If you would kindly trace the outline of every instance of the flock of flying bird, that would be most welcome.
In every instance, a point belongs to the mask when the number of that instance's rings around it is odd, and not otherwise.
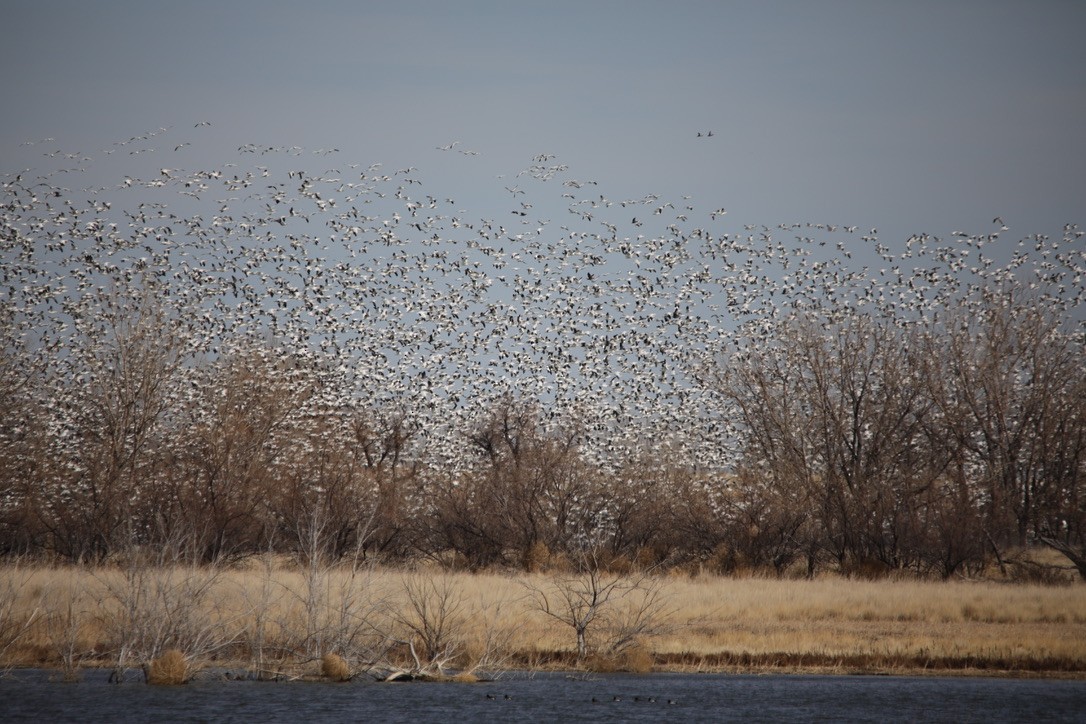
[[[1000,218],[980,232],[881,241],[876,230],[822,223],[729,227],[723,205],[698,208],[692,198],[610,198],[597,182],[580,180],[552,154],[531,155],[514,177],[494,181],[501,211],[477,216],[459,207],[449,190],[430,190],[419,169],[352,163],[340,150],[245,144],[222,165],[191,169],[186,162],[200,146],[160,128],[89,154],[64,151],[54,138],[33,142],[42,152],[42,167],[4,174],[0,247],[0,301],[9,338],[49,356],[51,368],[78,380],[92,374],[93,346],[110,340],[111,305],[149,292],[176,323],[190,360],[209,360],[255,344],[311,357],[343,404],[407,414],[420,423],[427,456],[453,466],[464,462],[463,433],[503,395],[536,402],[554,424],[579,423],[585,451],[603,464],[666,445],[706,466],[727,465],[733,432],[718,394],[701,374],[748,347],[771,343],[776,325],[798,315],[815,315],[827,327],[860,313],[907,323],[933,320],[973,298],[977,288],[1012,284],[1034,288],[1039,303],[1074,314],[1083,303],[1086,248],[1077,225],[1066,225],[1061,236],[1012,237]],[[436,149],[466,156],[479,155],[452,142]],[[204,121],[192,135],[214,132]],[[199,364],[183,372],[198,380]]]

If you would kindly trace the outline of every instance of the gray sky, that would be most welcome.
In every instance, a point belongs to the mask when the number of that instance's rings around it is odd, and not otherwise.
[[[597,180],[610,197],[685,194],[701,209],[727,208],[734,224],[812,222],[878,227],[885,243],[898,244],[910,233],[986,232],[999,214],[1015,234],[1058,233],[1066,222],[1086,223],[1086,2],[903,2],[839,1],[765,2],[72,2],[8,0],[0,33],[6,102],[0,121],[3,172],[36,166],[44,149],[78,151],[92,157],[112,142],[159,127],[172,129],[157,152],[166,166],[175,143],[194,142],[183,154],[211,153],[248,142],[335,148],[349,161],[418,167],[433,192],[468,199],[477,218],[506,211],[501,187],[537,153],[552,153],[579,178]],[[480,154],[469,157],[435,150],[453,141]],[[215,135],[200,136],[197,121],[212,121]],[[54,143],[22,145],[49,136]]]

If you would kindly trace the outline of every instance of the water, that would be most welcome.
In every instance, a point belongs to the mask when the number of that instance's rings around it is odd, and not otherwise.
[[[643,722],[677,721],[718,722],[840,721],[1029,722],[1057,721],[1086,722],[1086,681],[967,678],[852,676],[761,676],[667,674],[570,677],[560,674],[508,674],[495,682],[471,684],[439,683],[282,683],[201,681],[178,687],[152,687],[133,682],[117,686],[106,683],[107,672],[87,671],[81,683],[54,683],[45,671],[18,671],[0,682],[0,721],[67,722],[319,722],[330,721],[431,722],[518,721],[543,722]]]

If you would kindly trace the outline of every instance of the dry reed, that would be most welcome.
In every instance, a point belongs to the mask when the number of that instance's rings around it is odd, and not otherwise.
[[[148,664],[146,674],[146,683],[153,685],[178,685],[186,683],[188,679],[188,664],[183,653],[177,649],[170,649],[163,652],[159,657],[154,659]]]
[[[671,612],[669,631],[639,644],[645,654],[636,661],[614,662],[614,666],[643,671],[647,659],[659,668],[717,670],[813,669],[832,670],[1021,670],[1086,675],[1086,600],[1083,583],[1060,586],[994,582],[862,581],[831,577],[812,580],[672,576],[662,581]],[[495,667],[551,667],[572,665],[575,640],[534,611],[522,581],[545,582],[545,574],[446,573],[461,597],[464,615],[456,635],[462,652],[456,666],[469,670],[484,661]],[[77,649],[81,666],[110,664],[115,653],[107,624],[112,611],[104,590],[114,572],[83,568],[34,568],[20,589],[14,612],[47,609],[8,650],[0,666],[24,665],[64,666],[63,657]],[[225,570],[215,581],[208,599],[215,604],[203,613],[235,628],[234,640],[214,652],[214,663],[255,667],[253,637],[259,621],[261,666],[287,667],[296,662],[307,624],[299,597],[288,593],[304,589],[302,572],[286,565]],[[397,614],[406,606],[400,570],[369,570],[362,584],[366,596],[382,605],[364,609],[367,630],[394,631]],[[326,606],[341,606],[348,573],[333,568],[328,573]],[[80,620],[68,623],[77,641],[60,643],[46,622],[74,615]],[[70,606],[71,591],[81,591],[81,605]],[[275,595],[255,595],[262,587]],[[12,572],[0,567],[0,580]],[[25,565],[17,575],[28,576]],[[357,636],[344,640],[357,645]]]
[[[321,662],[321,675],[333,681],[343,682],[351,680],[351,672],[350,667],[345,659],[337,654],[330,652],[323,655]]]

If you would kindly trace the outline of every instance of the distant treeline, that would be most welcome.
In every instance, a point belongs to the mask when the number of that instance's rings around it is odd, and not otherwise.
[[[435,558],[464,568],[556,566],[590,548],[616,564],[712,567],[716,570],[888,572],[966,576],[1004,563],[1009,550],[1040,542],[1065,554],[1086,578],[1086,351],[1083,338],[1060,319],[1016,294],[991,297],[939,322],[911,324],[852,313],[828,322],[812,316],[784,322],[705,371],[700,382],[718,396],[721,417],[704,423],[734,427],[734,469],[710,470],[647,440],[639,456],[602,466],[581,452],[578,420],[553,421],[540,401],[510,398],[488,407],[459,436],[467,464],[454,469],[430,464],[424,431],[406,408],[398,410],[346,405],[310,359],[297,350],[256,346],[195,365],[182,357],[168,321],[150,299],[111,320],[111,334],[80,351],[60,349],[23,355],[15,340],[5,342],[0,389],[0,552],[104,561],[131,546],[181,545],[203,561],[231,561],[266,551],[373,557],[392,562]]]
[[[998,216],[979,230],[888,240],[851,226],[811,222],[736,226],[688,198],[613,195],[543,154],[492,189],[516,200],[476,215],[410,168],[391,172],[299,147],[243,145],[212,168],[186,168],[150,154],[164,129],[128,139],[129,155],[71,168],[66,153],[46,153],[41,167],[4,174],[0,186],[0,553],[107,562],[163,543],[198,560],[227,562],[262,553],[440,562],[465,568],[563,566],[588,554],[612,567],[661,565],[693,569],[967,575],[1012,567],[1010,555],[1039,543],[1061,552],[1086,576],[1085,232],[1068,223],[1055,235],[1014,236]]]

